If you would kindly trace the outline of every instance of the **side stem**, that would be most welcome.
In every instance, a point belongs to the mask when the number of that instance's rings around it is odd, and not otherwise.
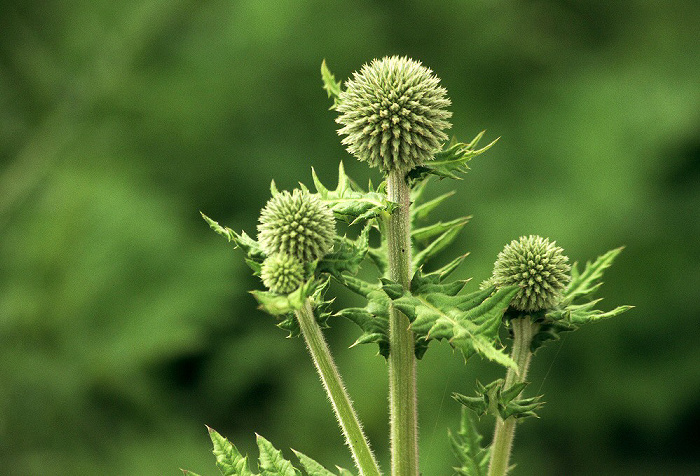
[[[533,323],[528,315],[511,321],[513,336],[513,345],[511,357],[517,363],[517,372],[512,368],[508,369],[504,386],[506,389],[515,384],[525,382],[532,354],[530,350],[532,339],[539,329],[539,324]],[[488,476],[505,476],[509,468],[509,463],[515,431],[516,420],[513,416],[504,420],[498,417],[491,449],[491,458],[488,472]]]
[[[378,465],[362,429],[361,425],[320,328],[316,321],[310,301],[307,299],[301,309],[295,312],[303,336],[315,366],[330,400],[346,441],[350,449],[357,468],[362,476],[380,476]]]
[[[390,310],[389,323],[390,352],[388,361],[391,451],[391,475],[396,476],[417,476],[419,467],[418,452],[417,399],[416,382],[416,363],[414,347],[414,336],[409,327],[411,322],[405,315],[392,306]],[[404,178],[405,174],[399,170],[392,170],[387,177],[387,192],[389,200],[398,204],[398,208],[390,216],[387,221],[387,233],[389,272],[389,277],[402,285],[405,290],[409,290],[411,275],[411,251],[410,188]]]

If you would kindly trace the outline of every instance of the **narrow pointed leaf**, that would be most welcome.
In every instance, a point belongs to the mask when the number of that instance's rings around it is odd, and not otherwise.
[[[451,448],[459,463],[459,466],[454,468],[458,475],[463,476],[486,476],[490,458],[490,448],[482,446],[482,438],[477,429],[477,421],[473,413],[469,412],[466,408],[462,408],[460,428],[456,434],[449,430],[448,433]]]
[[[416,254],[413,260],[413,268],[418,268],[424,264],[430,259],[449,246],[454,240],[463,227],[466,225],[467,221],[461,220],[451,224],[451,226],[422,250]]]
[[[418,221],[426,219],[430,214],[430,213],[447,199],[454,195],[455,193],[453,190],[436,198],[422,204],[415,206],[411,211],[413,220]]]

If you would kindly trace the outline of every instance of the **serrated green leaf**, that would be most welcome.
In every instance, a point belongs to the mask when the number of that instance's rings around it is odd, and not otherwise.
[[[339,275],[345,272],[355,274],[359,271],[361,263],[367,255],[369,248],[369,232],[371,227],[368,223],[362,231],[356,240],[351,240],[346,237],[335,237],[333,249],[330,253],[326,254],[319,262],[316,270],[320,273],[324,272],[333,275]]]
[[[254,476],[258,473],[254,473],[249,469],[248,462],[248,457],[241,454],[234,445],[221,435],[211,428],[207,427],[210,438],[213,444],[213,453],[216,459],[216,465],[221,472],[223,476]]]
[[[246,255],[246,262],[258,275],[260,270],[260,265],[265,258],[265,256],[256,240],[253,239],[244,232],[238,233],[227,227],[223,227],[217,222],[200,212],[204,220],[209,224],[210,228],[220,235],[225,237],[228,241],[233,243],[235,248],[241,249]]]
[[[434,160],[426,162],[422,165],[411,170],[408,175],[408,179],[413,183],[417,181],[423,180],[430,175],[435,175],[441,178],[461,179],[462,177],[458,174],[465,174],[469,169],[467,163],[473,158],[483,153],[493,146],[499,140],[497,139],[481,149],[474,149],[486,131],[482,131],[469,143],[460,143],[453,140],[446,148],[435,154]]]
[[[311,458],[300,452],[295,450],[292,450],[300,461],[301,465],[308,475],[309,476],[337,476],[330,471],[324,468],[322,465]]]
[[[515,367],[513,360],[503,352],[498,341],[498,334],[503,314],[513,296],[517,291],[517,287],[505,287],[492,294],[493,288],[478,291],[465,295],[452,296],[439,292],[431,292],[423,294],[418,292],[408,293],[394,301],[394,305],[408,317],[411,322],[411,327],[418,341],[426,342],[432,339],[440,340],[445,339],[454,347],[460,350],[466,359],[476,354],[508,367]]]
[[[328,190],[321,182],[312,167],[312,176],[316,190],[321,199],[330,207],[337,219],[353,224],[365,220],[386,216],[392,212],[398,206],[387,199],[385,194],[372,190],[365,192],[345,175],[343,163],[340,161],[338,184],[335,190]]]
[[[341,91],[341,81],[336,81],[334,75],[332,74],[327,66],[325,59],[323,59],[321,67],[321,73],[323,84],[323,89],[327,91],[328,97],[333,99],[334,103],[330,109],[335,109],[339,102],[339,95]]]
[[[564,292],[562,305],[567,305],[580,298],[586,297],[594,293],[602,284],[602,277],[605,270],[611,266],[614,260],[622,251],[625,247],[621,247],[609,251],[596,259],[593,263],[587,262],[583,273],[579,274],[578,269],[578,263],[574,263],[572,267],[571,274],[572,279]]]
[[[293,467],[290,461],[286,460],[282,455],[281,451],[277,450],[270,442],[263,437],[256,434],[256,438],[259,450],[259,465],[262,476],[297,476],[301,473]]]
[[[477,430],[477,422],[475,416],[463,407],[461,411],[461,417],[460,428],[457,434],[453,434],[449,429],[448,434],[452,450],[458,461],[460,466],[454,468],[457,473],[462,476],[486,476],[490,459],[490,448],[486,447],[482,447],[481,442],[483,438]]]

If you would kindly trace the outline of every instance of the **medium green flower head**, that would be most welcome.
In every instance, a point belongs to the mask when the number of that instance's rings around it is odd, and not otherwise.
[[[400,169],[408,171],[432,159],[448,136],[442,131],[452,126],[447,120],[452,113],[444,109],[452,103],[446,96],[447,91],[439,85],[439,78],[419,62],[405,57],[391,56],[366,64],[346,82],[346,89],[340,93],[337,109],[341,115],[335,121],[344,126],[337,133],[347,136],[342,141],[348,151],[360,160],[368,162],[371,167],[378,166],[385,171]]]
[[[283,254],[273,254],[265,259],[262,265],[261,272],[261,277],[265,286],[272,291],[279,294],[287,294],[292,292],[299,288],[304,280],[304,266],[299,260],[291,256]]]
[[[289,255],[302,262],[309,262],[320,258],[331,249],[335,232],[335,222],[333,214],[329,207],[316,196],[296,188],[292,193],[285,191],[275,194],[267,203],[261,213],[258,228],[258,240],[263,251],[268,256],[279,253]]]
[[[533,312],[553,308],[559,301],[563,291],[570,280],[568,257],[563,254],[563,249],[547,239],[534,235],[511,241],[498,255],[491,280],[498,287],[510,285],[518,285],[520,289],[513,299],[510,304],[514,309],[527,312]]]

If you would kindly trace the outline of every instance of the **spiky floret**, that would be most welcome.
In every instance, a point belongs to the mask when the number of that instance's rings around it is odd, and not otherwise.
[[[292,256],[303,262],[309,262],[320,258],[331,249],[335,232],[335,222],[333,214],[329,207],[316,196],[296,188],[292,193],[285,191],[275,194],[267,203],[260,214],[258,229],[258,240],[263,251],[268,256],[279,253]]]
[[[514,309],[527,312],[535,312],[540,310],[553,308],[561,298],[562,292],[570,280],[568,257],[563,254],[563,249],[547,239],[534,235],[511,241],[498,255],[491,280],[497,287],[509,285],[518,285],[520,289],[513,299],[510,304]]]
[[[407,171],[432,159],[448,136],[442,131],[452,126],[447,120],[452,113],[444,109],[452,103],[446,96],[447,91],[439,85],[439,80],[430,69],[425,67],[419,62],[406,57],[392,56],[366,64],[346,82],[346,89],[340,92],[337,109],[341,115],[335,121],[344,126],[337,133],[347,136],[342,141],[348,151],[360,160],[368,162],[371,167],[379,166],[385,171],[400,169]]]
[[[294,257],[284,254],[273,254],[265,259],[262,265],[261,272],[261,277],[265,286],[270,290],[279,294],[287,294],[297,290],[304,280],[304,267],[302,263]]]

